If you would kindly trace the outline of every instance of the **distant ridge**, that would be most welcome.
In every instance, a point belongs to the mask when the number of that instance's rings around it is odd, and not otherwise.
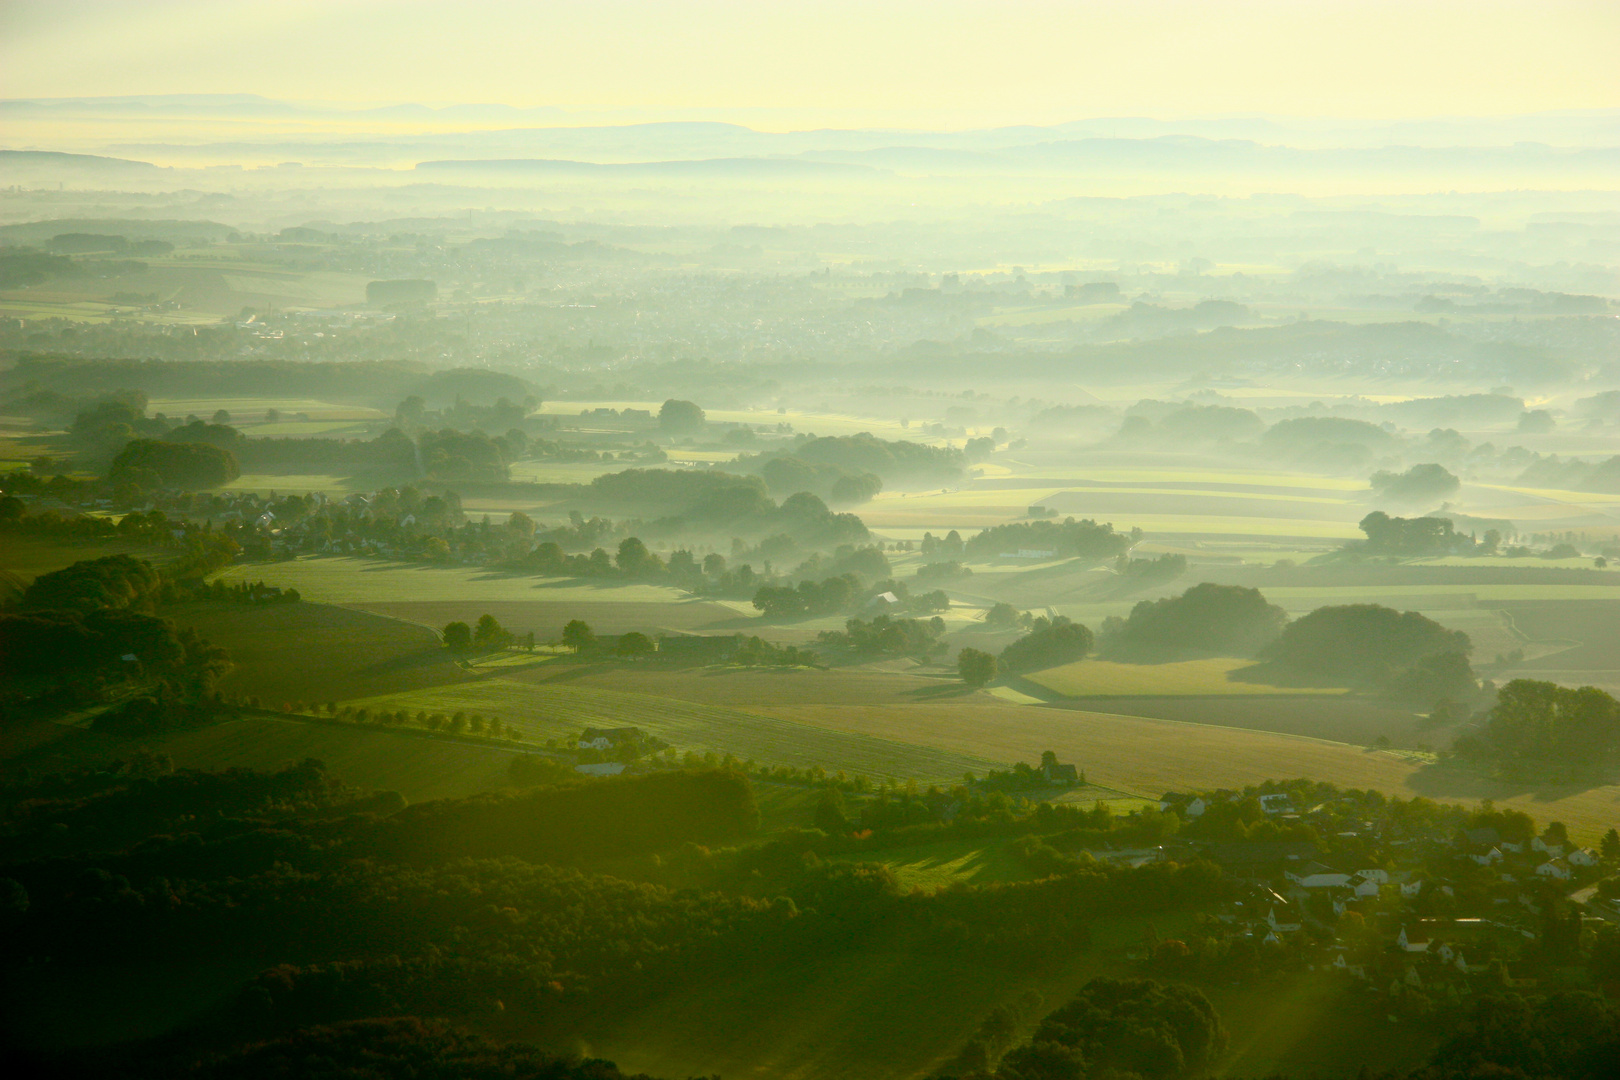
[[[159,166],[146,162],[120,158],[51,151],[19,150],[0,150],[0,167],[23,167],[34,165],[56,169],[71,169],[104,171],[121,170],[159,170]]]
[[[414,169],[436,171],[494,171],[510,173],[541,172],[564,174],[589,174],[618,173],[748,176],[828,175],[833,173],[868,174],[876,170],[863,164],[764,158],[721,158],[717,159],[676,160],[643,162],[605,163],[551,159],[445,160],[418,162]]]

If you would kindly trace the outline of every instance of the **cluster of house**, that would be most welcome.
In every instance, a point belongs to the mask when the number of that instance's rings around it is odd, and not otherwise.
[[[1532,874],[1548,880],[1569,881],[1581,870],[1598,867],[1602,861],[1599,853],[1592,848],[1570,846],[1560,838],[1547,834],[1533,837],[1527,842],[1516,842],[1503,838],[1495,828],[1464,829],[1463,837],[1472,849],[1467,856],[1478,865],[1497,868],[1507,878]]]
[[[1548,932],[1547,897],[1604,872],[1603,859],[1594,849],[1569,845],[1557,830],[1519,841],[1506,840],[1495,828],[1398,828],[1370,820],[1356,820],[1357,807],[1296,809],[1289,794],[1258,796],[1267,817],[1284,822],[1307,821],[1347,843],[1286,840],[1209,842],[1179,841],[1187,850],[1166,857],[1202,856],[1216,863],[1242,884],[1239,896],[1224,906],[1217,917],[1233,933],[1294,954],[1317,969],[1339,971],[1394,999],[1420,992],[1422,1001],[1459,1000],[1471,994],[1529,985],[1548,976],[1542,939]],[[1216,799],[1237,797],[1236,793],[1196,796],[1171,793],[1159,805],[1191,821],[1204,815]],[[1432,917],[1441,910],[1455,917]]]

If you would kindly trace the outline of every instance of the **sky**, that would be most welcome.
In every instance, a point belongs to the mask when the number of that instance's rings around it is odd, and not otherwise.
[[[1043,123],[1109,115],[1179,117],[1246,114],[1384,119],[1449,115],[1508,115],[1620,105],[1620,0],[864,0],[573,0],[553,2],[377,0],[0,0],[0,98],[248,92],[284,100],[375,105],[476,103],[663,111],[708,109],[718,118],[780,114],[801,126],[883,120],[952,128],[987,123]]]

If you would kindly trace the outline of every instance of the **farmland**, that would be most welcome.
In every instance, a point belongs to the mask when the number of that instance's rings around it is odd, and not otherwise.
[[[254,605],[202,602],[165,609],[164,614],[228,650],[236,667],[220,684],[225,692],[261,698],[267,703],[340,701],[390,690],[410,689],[462,681],[470,677],[441,647],[437,634],[410,623],[360,611],[315,603]]]
[[[246,768],[274,771],[313,757],[325,763],[332,775],[361,790],[400,792],[410,802],[463,797],[507,785],[512,757],[524,751],[360,728],[353,725],[320,724],[254,716],[201,728],[134,740],[78,728],[53,725],[26,750],[9,757],[9,764],[43,772],[96,766],[127,757],[135,746],[168,755],[177,768],[215,769]]]
[[[937,704],[890,706],[774,706],[753,711],[806,725],[920,744],[998,761],[1028,760],[1032,748],[1053,749],[1061,760],[1077,762],[1093,783],[1144,796],[1191,787],[1239,787],[1277,777],[1309,777],[1348,787],[1374,788],[1392,796],[1466,802],[1488,799],[1526,811],[1539,819],[1558,818],[1590,842],[1612,825],[1620,803],[1620,781],[1595,784],[1570,779],[1530,782],[1491,778],[1461,765],[1426,763],[1419,757],[1315,737],[1069,708],[995,704],[990,706]]]
[[[1199,696],[1289,694],[1343,694],[1344,688],[1273,686],[1262,680],[1244,677],[1250,672],[1259,670],[1252,660],[1221,657],[1156,664],[1123,663],[1103,660],[1087,660],[1030,674],[1026,680],[1065,697],[1126,697]]]
[[[632,725],[685,751],[729,753],[741,759],[887,778],[950,781],[971,770],[981,774],[1004,760],[942,748],[920,741],[874,736],[780,718],[767,713],[570,684],[567,680],[528,679],[515,675],[489,676],[473,681],[401,694],[388,694],[353,700],[349,703],[370,709],[483,713],[519,730],[527,740],[539,742],[576,736],[583,727]]]

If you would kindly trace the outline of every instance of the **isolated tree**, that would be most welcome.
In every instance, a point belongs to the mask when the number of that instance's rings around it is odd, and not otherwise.
[[[998,665],[995,655],[969,647],[961,650],[957,659],[958,672],[964,682],[973,687],[983,686],[996,677]]]
[[[231,413],[223,408],[219,408],[213,415],[212,419],[215,424],[230,424],[232,419]]]
[[[1007,602],[996,602],[986,613],[984,620],[987,625],[1002,628],[1012,628],[1018,626],[1020,613],[1017,608]]]
[[[470,646],[472,638],[471,629],[467,623],[460,621],[452,621],[445,626],[442,634],[445,646],[452,651],[463,651]]]
[[[1600,852],[1605,862],[1612,863],[1620,862],[1620,830],[1611,827],[1602,839]]]
[[[616,646],[617,655],[628,658],[635,658],[651,654],[655,649],[654,643],[648,636],[642,633],[633,631],[620,636]]]
[[[587,623],[582,620],[575,619],[568,622],[563,629],[562,636],[562,643],[577,653],[589,648],[595,644],[597,639],[594,633]]]
[[[661,429],[671,435],[688,434],[702,427],[706,418],[704,411],[692,401],[669,399],[661,407],[658,419]]]

